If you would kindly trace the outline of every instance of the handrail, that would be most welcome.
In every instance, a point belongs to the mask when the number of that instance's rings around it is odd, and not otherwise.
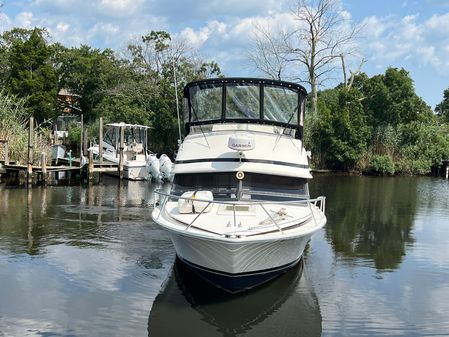
[[[186,227],[185,230],[189,230],[193,225],[193,224],[205,211],[212,204],[230,205],[232,207],[234,227],[237,227],[237,214],[238,210],[236,210],[237,206],[247,205],[248,206],[260,206],[280,233],[284,233],[280,225],[272,215],[264,206],[268,204],[271,205],[275,204],[286,205],[303,205],[309,208],[315,225],[318,225],[312,206],[315,207],[324,213],[325,211],[325,197],[323,196],[313,199],[304,199],[288,201],[254,200],[238,200],[234,201],[220,200],[212,200],[189,197],[184,197],[163,192],[160,190],[155,190],[154,193],[164,198],[161,204],[159,213],[156,220],[158,219],[165,208],[169,199],[182,200],[187,200],[207,203],[207,204]],[[155,208],[158,208],[158,204],[156,204]]]
[[[178,199],[189,200],[193,200],[203,202],[208,202],[221,204],[236,205],[243,205],[266,204],[289,204],[302,203],[313,202],[316,207],[319,206],[315,205],[326,197],[322,196],[312,199],[307,198],[301,199],[288,194],[283,195],[276,193],[265,192],[263,195],[266,196],[283,197],[295,199],[290,201],[284,200],[279,201],[273,200],[259,200],[255,199],[241,200],[232,201],[222,200],[212,200],[204,199],[187,197],[183,197],[179,195],[172,194],[163,192],[158,189],[154,191],[154,193],[161,196]],[[258,192],[254,191],[255,196],[259,194]]]

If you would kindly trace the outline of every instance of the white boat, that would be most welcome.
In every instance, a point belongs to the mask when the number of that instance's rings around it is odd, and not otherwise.
[[[174,176],[171,193],[156,192],[160,197],[160,203],[154,209],[152,215],[155,222],[168,231],[179,258],[205,279],[230,292],[238,292],[270,280],[298,263],[312,234],[322,228],[326,222],[324,197],[310,199],[307,181],[312,178],[308,164],[308,154],[304,148],[302,140],[306,91],[302,86],[293,83],[270,80],[241,78],[208,79],[189,83],[184,90],[184,96],[187,101],[188,110],[186,125],[187,134],[178,151],[173,170]]]
[[[144,180],[148,178],[149,174],[149,163],[155,158],[158,160],[155,154],[150,151],[148,147],[148,126],[135,124],[117,123],[106,124],[107,128],[103,138],[103,159],[119,165],[120,155],[120,136],[122,128],[124,133],[123,156],[124,178],[132,180]],[[97,143],[88,149],[95,155],[99,156],[99,145]]]

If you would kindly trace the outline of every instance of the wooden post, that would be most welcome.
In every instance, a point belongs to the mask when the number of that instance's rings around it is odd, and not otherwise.
[[[446,167],[445,178],[448,179],[449,177],[449,163],[447,163]]]
[[[101,164],[103,161],[103,117],[100,117],[99,122],[99,158]]]
[[[88,180],[90,183],[93,179],[94,164],[93,157],[93,151],[89,151],[88,164]]]
[[[47,153],[43,152],[41,154],[41,160],[42,176],[42,180],[44,185],[46,185],[47,181],[47,171],[46,158],[46,154]]]
[[[29,122],[28,144],[28,153],[27,174],[27,182],[28,186],[32,184],[32,175],[33,157],[34,137],[34,129],[33,131],[34,125],[34,117],[30,117]]]
[[[124,128],[122,125],[120,128],[120,144],[119,163],[119,174],[120,180],[123,179],[124,173],[123,175],[124,163]]]
[[[83,150],[83,154],[87,155],[88,143],[88,129],[86,126],[84,129],[84,134],[83,138],[84,136]]]
[[[84,129],[83,114],[81,114],[81,124],[80,141],[80,160],[81,162],[81,158],[83,154],[83,135]]]

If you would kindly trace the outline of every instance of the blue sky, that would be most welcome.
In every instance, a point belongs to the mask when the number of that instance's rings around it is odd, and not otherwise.
[[[255,28],[255,24],[288,25],[294,0],[209,0],[203,1],[158,0],[0,0],[4,4],[0,11],[0,32],[15,27],[46,27],[50,32],[53,40],[69,46],[77,46],[83,43],[99,48],[110,48],[123,53],[128,42],[152,30],[165,30],[185,40],[203,56],[217,61],[227,76],[254,76],[258,75],[245,56],[251,44],[250,37]],[[363,25],[363,31],[357,42],[359,53],[367,60],[362,69],[370,76],[384,72],[388,66],[403,67],[409,71],[415,83],[417,93],[433,108],[442,98],[444,89],[449,88],[449,0],[339,0],[342,13],[356,25]],[[352,67],[360,61],[354,59]]]

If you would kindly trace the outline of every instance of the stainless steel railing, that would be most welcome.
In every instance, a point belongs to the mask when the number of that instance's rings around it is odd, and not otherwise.
[[[174,201],[185,200],[193,202],[200,202],[208,204],[199,212],[193,214],[197,214],[195,218],[186,226],[185,231],[189,230],[194,224],[200,216],[204,214],[206,210],[213,204],[224,205],[231,206],[232,210],[233,226],[238,228],[239,226],[237,217],[239,207],[246,206],[250,206],[261,207],[271,221],[276,227],[279,232],[283,233],[282,229],[275,217],[278,213],[270,214],[270,213],[265,206],[276,204],[287,206],[287,205],[309,207],[315,225],[318,225],[316,217],[312,207],[325,214],[325,202],[326,198],[323,196],[313,199],[303,199],[275,201],[269,200],[238,200],[234,201],[220,200],[210,200],[193,197],[184,197],[164,192],[160,190],[155,190],[155,194],[159,198],[159,202],[156,202],[155,207],[160,209],[159,213],[156,219],[157,221],[163,211],[164,211],[168,201]],[[287,198],[293,198],[293,195],[283,195],[276,193],[264,192],[263,195],[277,197],[281,196]],[[255,192],[256,195],[261,193]],[[230,221],[228,226],[231,226]]]

